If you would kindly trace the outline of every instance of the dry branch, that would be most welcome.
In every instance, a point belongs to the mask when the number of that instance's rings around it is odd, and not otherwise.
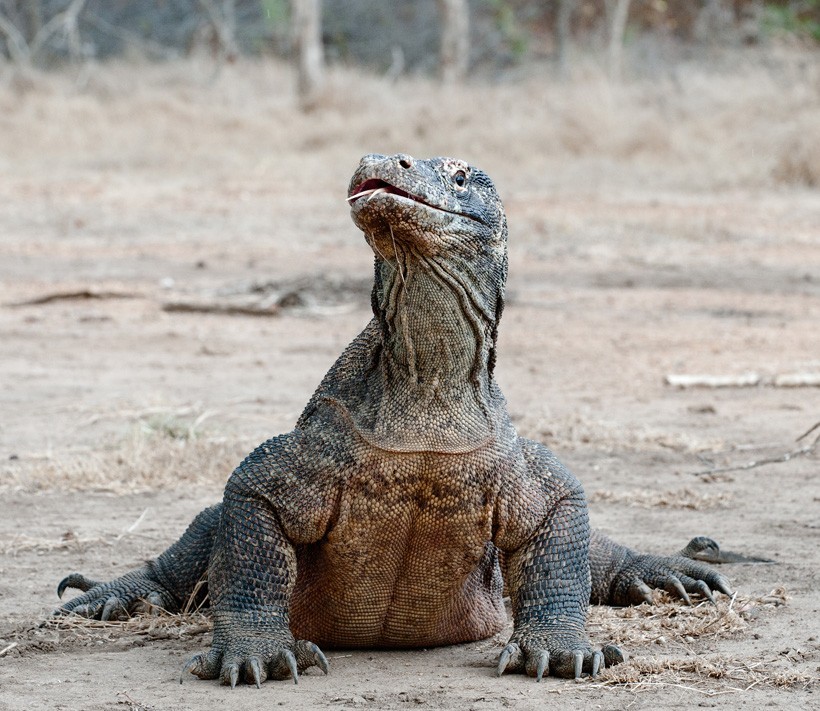
[[[85,15],[85,20],[99,30],[109,34],[136,48],[148,56],[152,55],[160,59],[170,60],[179,58],[180,52],[144,37],[135,32],[129,31],[111,24],[101,17],[88,11]]]
[[[820,373],[814,373],[804,372],[779,374],[772,377],[766,377],[754,372],[750,372],[738,375],[682,374],[669,374],[665,376],[666,384],[680,389],[697,388],[736,388],[760,386],[764,386],[784,388],[789,387],[820,387]]]
[[[84,288],[76,290],[53,292],[26,300],[15,302],[8,302],[4,306],[13,307],[18,307],[38,305],[42,305],[54,302],[67,300],[116,299],[138,298],[142,295],[134,292],[123,292],[100,290],[93,288]]]
[[[5,647],[1,650],[0,651],[0,657],[2,657],[6,654],[13,649],[18,646],[18,642],[12,642]]]
[[[745,463],[711,468],[704,470],[692,472],[693,475],[700,476],[726,472],[747,470],[768,464],[784,463],[796,458],[813,454],[815,450],[820,442],[820,433],[812,442],[797,449],[790,450],[781,454],[750,461]],[[798,442],[806,438],[820,426],[820,420],[794,440]]]
[[[164,312],[193,313],[203,313],[225,315],[273,316],[279,315],[280,311],[279,305],[275,303],[268,305],[249,305],[245,306],[211,302],[204,303],[188,302],[166,302],[162,307]]]
[[[670,374],[665,376],[665,382],[669,385],[683,389],[700,387],[707,388],[742,387],[749,387],[759,385],[763,378],[757,373],[751,372],[739,375],[680,374]]]
[[[0,12],[0,31],[7,38],[6,46],[13,62],[20,64],[25,64],[29,62],[31,58],[31,52],[25,38],[15,25],[6,18],[2,12]]]

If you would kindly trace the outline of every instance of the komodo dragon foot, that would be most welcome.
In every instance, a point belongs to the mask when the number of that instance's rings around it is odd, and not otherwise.
[[[241,676],[247,684],[255,684],[258,689],[267,678],[280,680],[291,678],[298,684],[298,674],[312,666],[318,666],[326,675],[329,668],[327,658],[316,644],[305,640],[294,641],[292,637],[283,640],[265,639],[255,636],[244,636],[232,634],[229,640],[215,640],[210,652],[196,655],[185,664],[180,676],[180,684],[188,671],[202,679],[219,679],[222,684],[234,688]]]
[[[584,672],[594,678],[602,668],[624,662],[626,655],[616,645],[607,645],[601,650],[595,650],[584,640],[546,638],[542,636],[530,636],[525,639],[512,640],[504,647],[499,658],[496,675],[500,676],[505,672],[524,672],[540,681],[545,674],[565,678],[580,678]]]
[[[728,581],[725,577],[705,564],[687,557],[679,556],[664,556],[633,553],[625,562],[613,579],[610,589],[609,603],[620,606],[639,604],[643,602],[653,603],[651,588],[661,589],[678,598],[688,605],[692,604],[690,594],[699,594],[715,605],[713,591],[717,590],[729,596],[733,595]]]
[[[74,598],[54,611],[55,615],[75,614],[80,616],[104,621],[125,619],[133,614],[147,612],[155,615],[160,609],[172,612],[178,611],[179,606],[177,600],[164,586],[151,575],[151,571],[145,566],[106,583],[91,580],[79,573],[73,573],[65,577],[58,585],[57,593],[60,598],[68,587],[81,590],[84,594]]]

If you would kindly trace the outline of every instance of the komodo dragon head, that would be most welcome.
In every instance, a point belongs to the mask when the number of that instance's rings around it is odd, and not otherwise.
[[[482,254],[499,263],[506,261],[506,220],[500,198],[490,178],[483,172],[458,159],[447,158],[415,159],[405,154],[390,156],[370,154],[364,156],[351,180],[348,197],[354,222],[364,232],[377,255],[386,259],[395,259],[397,249],[403,248],[420,256],[450,255],[462,252],[472,259]]]
[[[386,312],[393,287],[400,286],[402,292],[413,292],[413,283],[434,281],[457,296],[463,310],[472,312],[471,319],[487,337],[475,336],[487,346],[489,373],[494,367],[497,325],[501,315],[507,271],[507,223],[501,200],[492,181],[484,172],[459,159],[439,157],[421,160],[402,153],[391,156],[368,154],[363,157],[351,180],[348,195],[353,221],[363,232],[376,257],[376,282],[374,290],[374,310],[378,318]]]

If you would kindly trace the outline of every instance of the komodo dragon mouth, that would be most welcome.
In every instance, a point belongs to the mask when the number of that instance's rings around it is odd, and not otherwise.
[[[379,193],[391,193],[423,204],[427,204],[423,200],[380,179],[374,178],[370,178],[359,184],[347,200],[352,204],[359,199],[364,198],[368,198]]]
[[[395,195],[418,203],[432,209],[482,222],[476,218],[464,213],[451,210],[430,203],[419,197],[397,187],[379,178],[370,178],[358,184],[347,199],[351,206],[361,199],[367,200],[377,194],[386,193]]]

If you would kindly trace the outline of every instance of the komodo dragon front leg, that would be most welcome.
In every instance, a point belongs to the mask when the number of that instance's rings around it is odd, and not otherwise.
[[[222,683],[235,686],[240,677],[258,686],[268,678],[280,679],[290,677],[297,683],[299,672],[316,664],[327,674],[327,660],[317,645],[305,640],[295,640],[290,628],[289,615],[290,600],[297,578],[296,546],[313,544],[326,535],[335,499],[332,495],[337,479],[328,469],[333,469],[314,445],[322,443],[300,429],[269,440],[249,455],[230,477],[223,496],[223,505],[208,572],[214,622],[214,635],[210,652],[194,656],[184,667],[203,679],[219,678]]]
[[[75,572],[60,583],[58,593],[71,586],[87,591],[59,608],[57,614],[72,613],[104,620],[138,610],[147,602],[171,611],[180,610],[200,579],[207,575],[208,592],[214,621],[214,635],[211,651],[194,656],[183,668],[204,679],[217,679],[234,687],[240,677],[259,686],[267,678],[298,678],[298,673],[315,664],[327,673],[327,661],[319,647],[308,641],[294,639],[289,626],[289,601],[296,579],[296,557],[294,546],[313,543],[322,538],[328,526],[335,476],[321,476],[322,456],[306,447],[304,433],[297,431],[267,441],[246,458],[229,479],[221,503],[201,513],[177,543],[148,564],[108,583],[96,583]]]
[[[154,560],[109,582],[96,582],[79,573],[71,573],[58,584],[57,593],[60,598],[67,588],[76,588],[84,592],[61,606],[56,612],[60,614],[70,613],[103,620],[120,619],[144,610],[163,609],[170,612],[178,612],[184,608],[193,594],[203,600],[208,589],[201,585],[205,580],[222,509],[221,502],[199,513],[180,539]]]
[[[595,676],[606,661],[613,663],[624,660],[620,649],[611,646],[602,651],[591,648],[585,629],[591,586],[588,554],[590,535],[585,497],[580,483],[542,444],[520,438],[523,463],[511,468],[509,482],[503,487],[498,514],[498,532],[495,542],[506,557],[506,580],[514,616],[514,632],[499,658],[497,674],[507,671],[525,672],[539,680],[546,674],[564,677],[580,677],[583,671]]]
[[[585,496],[580,483],[560,462],[549,449],[539,443],[520,438],[525,467],[523,476],[515,473],[507,486],[498,517],[500,524],[496,544],[504,552],[506,560],[506,579],[514,615],[514,633],[500,656],[497,672],[523,671],[539,679],[545,674],[577,678],[585,671],[595,676],[600,668],[623,660],[623,653],[611,644],[598,652],[591,647],[584,630],[589,602],[621,606],[653,601],[650,588],[661,588],[691,604],[689,593],[701,594],[714,604],[713,589],[731,595],[728,581],[708,565],[683,556],[664,556],[639,553],[610,539],[600,532],[589,528]]]

